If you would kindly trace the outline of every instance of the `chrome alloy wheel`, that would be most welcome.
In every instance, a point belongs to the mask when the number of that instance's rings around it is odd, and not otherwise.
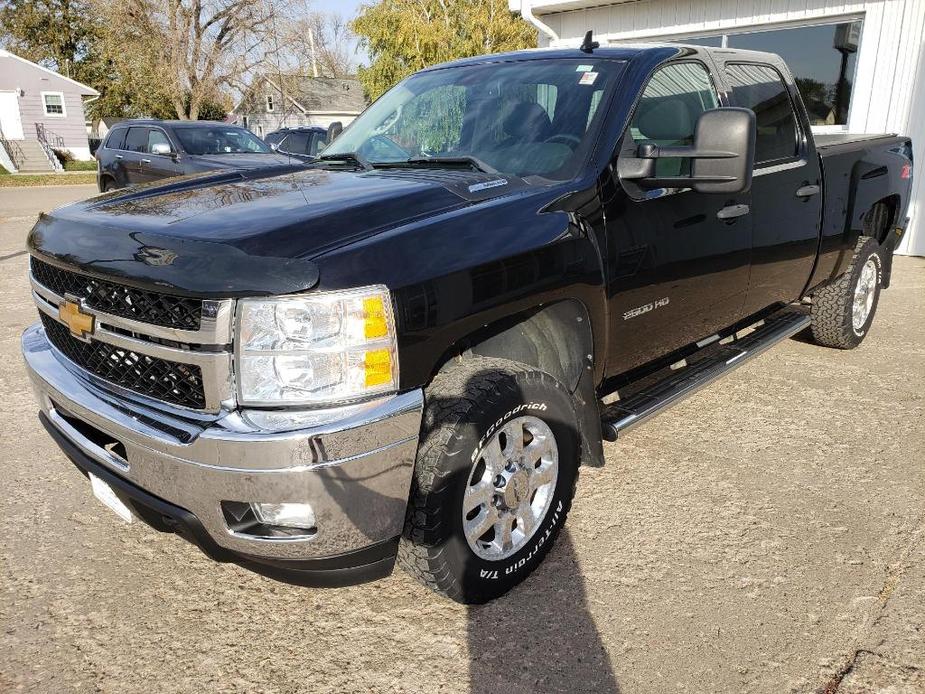
[[[854,293],[852,316],[852,322],[855,332],[861,331],[868,318],[874,301],[878,281],[879,269],[874,257],[869,257],[862,268]]]
[[[502,560],[516,553],[530,540],[545,517],[552,503],[558,474],[558,449],[553,432],[545,422],[533,416],[521,416],[511,420],[492,435],[471,469],[462,507],[464,532],[470,547],[478,557],[488,560]]]

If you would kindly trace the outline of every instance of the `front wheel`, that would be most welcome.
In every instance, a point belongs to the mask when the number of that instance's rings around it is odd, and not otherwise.
[[[478,357],[459,362],[441,372],[428,389],[422,435],[413,481],[405,532],[399,550],[399,565],[432,589],[461,603],[482,603],[500,596],[525,579],[543,559],[563,527],[574,493],[580,453],[577,418],[571,396],[559,382],[543,371],[507,360]]]

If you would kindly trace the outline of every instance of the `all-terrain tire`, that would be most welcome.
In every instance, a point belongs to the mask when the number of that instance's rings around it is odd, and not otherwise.
[[[812,297],[811,324],[812,333],[816,342],[822,345],[842,349],[852,349],[860,345],[867,334],[875,316],[881,288],[883,265],[882,250],[877,240],[866,236],[860,236],[850,266],[838,279],[816,290]],[[853,322],[855,293],[865,267],[870,262],[876,267],[876,283],[873,289],[873,301],[866,318],[862,325],[856,327]]]
[[[454,362],[438,374],[426,392],[426,403],[404,534],[399,546],[398,563],[406,571],[438,593],[464,604],[482,603],[500,596],[525,579],[546,556],[563,526],[574,495],[580,457],[578,422],[572,399],[566,388],[549,374],[530,366],[502,359],[477,357]],[[477,555],[464,534],[463,499],[473,471],[492,436],[507,424],[525,416],[540,419],[553,433],[558,451],[558,472],[550,505],[531,536],[516,553],[493,561]]]

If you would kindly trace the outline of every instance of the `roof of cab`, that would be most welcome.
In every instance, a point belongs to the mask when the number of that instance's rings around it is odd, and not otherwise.
[[[739,57],[769,62],[779,62],[779,57],[772,53],[726,48],[716,48],[692,44],[673,43],[639,43],[602,46],[589,53],[583,51],[576,47],[539,48],[469,57],[432,66],[423,71],[478,64],[564,58],[582,59],[589,60],[597,58],[628,61],[638,58],[645,54],[663,60],[700,53],[726,54],[731,53]]]

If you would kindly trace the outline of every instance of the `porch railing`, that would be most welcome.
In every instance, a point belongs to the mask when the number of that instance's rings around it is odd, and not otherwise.
[[[64,167],[56,155],[54,148],[65,149],[64,139],[60,136],[48,130],[43,123],[37,122],[35,124],[38,141],[50,163],[55,171],[63,171]]]

